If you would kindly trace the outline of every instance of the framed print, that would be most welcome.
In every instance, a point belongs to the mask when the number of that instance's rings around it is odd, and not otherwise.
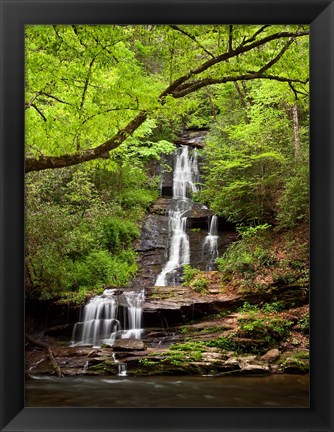
[[[292,430],[333,431],[333,150],[333,2],[309,0],[282,1],[126,1],[1,1],[1,86],[1,431],[37,430],[130,431]]]

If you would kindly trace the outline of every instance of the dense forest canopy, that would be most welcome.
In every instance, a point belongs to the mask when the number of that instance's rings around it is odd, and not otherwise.
[[[174,150],[173,141],[183,128],[209,128],[203,155],[204,186],[195,198],[205,203],[217,214],[236,224],[248,239],[248,255],[252,249],[245,227],[261,227],[253,232],[261,233],[269,224],[289,228],[308,221],[308,111],[309,51],[308,26],[278,25],[119,25],[98,26],[78,25],[28,25],[26,29],[26,173],[27,213],[26,269],[28,297],[45,299],[57,297],[82,301],[90,290],[102,290],[104,285],[123,286],[136,274],[136,258],[132,245],[139,235],[139,227],[146,210],[158,195],[159,178],[152,176],[149,169],[151,161]]]
[[[200,98],[210,98],[215,105],[215,89],[219,84],[232,82],[236,83],[257,80],[282,83],[296,96],[301,92],[305,94],[305,85],[308,81],[308,37],[308,29],[299,26],[137,26],[28,26],[26,33],[26,64],[27,156],[26,167],[27,171],[71,165],[103,156],[126,140],[129,146],[150,133],[159,120],[180,122],[180,117],[196,109]]]

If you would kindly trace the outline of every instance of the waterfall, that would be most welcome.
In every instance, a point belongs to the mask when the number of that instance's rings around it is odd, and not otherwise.
[[[127,376],[127,364],[125,363],[121,363],[116,357],[115,353],[112,353],[112,357],[114,361],[118,366],[118,376]]]
[[[206,237],[205,238],[203,247],[204,251],[204,253],[207,253],[209,258],[209,266],[208,270],[212,269],[211,268],[211,265],[218,256],[218,217],[214,214],[211,219],[208,233]]]
[[[184,145],[177,149],[175,165],[173,175],[173,200],[171,208],[169,211],[169,231],[171,234],[168,260],[161,272],[158,276],[155,283],[156,286],[166,286],[174,270],[185,264],[190,263],[190,248],[188,236],[186,232],[187,222],[187,218],[183,215],[192,208],[192,201],[189,197],[190,192],[196,192],[197,188],[196,183],[199,177],[197,149],[194,150],[189,158],[189,147]]]
[[[142,332],[142,304],[144,300],[144,291],[125,291],[119,294],[117,290],[105,290],[102,295],[94,297],[84,306],[83,321],[75,324],[72,335],[72,345],[88,345],[99,346],[103,343],[112,345],[116,337],[127,338],[133,337],[139,339]],[[120,321],[120,308],[123,313],[124,329],[122,329]]]

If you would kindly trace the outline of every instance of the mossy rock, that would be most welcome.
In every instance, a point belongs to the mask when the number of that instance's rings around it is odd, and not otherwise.
[[[93,373],[91,374],[98,375],[114,375],[118,373],[118,366],[116,362],[108,360],[104,361],[101,361],[97,363],[88,366],[87,373],[88,374]]]
[[[307,358],[303,358],[297,354],[291,356],[284,359],[282,363],[283,371],[284,373],[299,374],[305,374],[309,372],[309,359]]]

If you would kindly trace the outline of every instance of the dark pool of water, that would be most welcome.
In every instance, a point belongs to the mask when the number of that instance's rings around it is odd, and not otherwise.
[[[31,407],[112,407],[116,408],[181,407],[285,407],[304,408],[309,406],[309,376],[279,375],[264,377],[114,377],[68,377],[64,378],[44,377],[31,377],[26,382],[26,406]]]

